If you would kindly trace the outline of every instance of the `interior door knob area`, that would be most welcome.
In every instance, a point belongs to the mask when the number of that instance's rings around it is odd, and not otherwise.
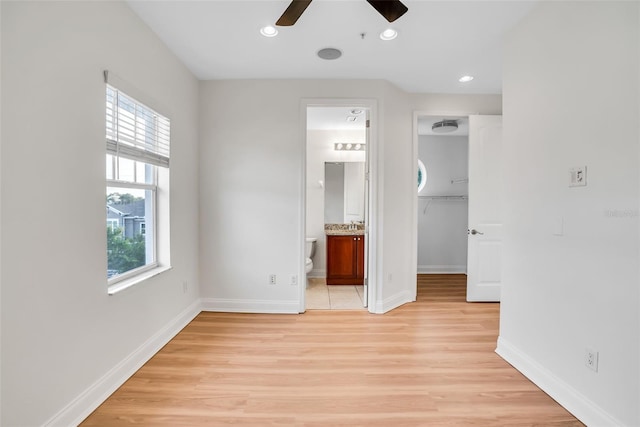
[[[472,230],[468,230],[468,234],[474,235],[479,234],[477,235],[482,235],[485,233],[481,232],[480,232],[474,229],[470,229]]]

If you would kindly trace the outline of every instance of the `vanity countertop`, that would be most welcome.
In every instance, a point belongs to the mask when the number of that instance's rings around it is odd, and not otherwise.
[[[334,235],[364,235],[364,230],[360,229],[359,230],[337,229],[327,229],[326,231],[325,229],[325,234],[329,236]]]

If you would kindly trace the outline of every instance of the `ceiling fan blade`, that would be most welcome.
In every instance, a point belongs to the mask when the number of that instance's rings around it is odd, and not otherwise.
[[[409,10],[400,0],[367,0],[369,4],[375,8],[387,21],[392,22],[399,18]]]
[[[275,24],[278,26],[291,26],[295,24],[307,7],[308,7],[312,0],[292,0],[290,4],[282,15]]]

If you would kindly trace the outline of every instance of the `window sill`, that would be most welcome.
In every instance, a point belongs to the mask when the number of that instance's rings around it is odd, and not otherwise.
[[[121,292],[137,284],[171,269],[171,266],[159,266],[143,272],[133,277],[118,282],[108,287],[108,295],[113,295],[117,293]]]

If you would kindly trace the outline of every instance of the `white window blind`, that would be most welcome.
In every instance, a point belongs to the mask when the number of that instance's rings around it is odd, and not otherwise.
[[[170,147],[170,120],[107,84],[106,91],[106,135],[107,153],[115,156],[127,158],[162,167],[169,167]]]

